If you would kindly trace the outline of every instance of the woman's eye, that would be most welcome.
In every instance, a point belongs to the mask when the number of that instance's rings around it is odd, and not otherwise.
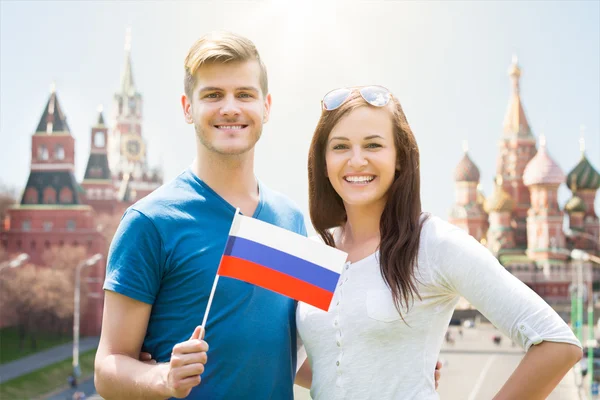
[[[346,145],[342,144],[338,144],[333,146],[333,150],[339,150],[346,149],[347,147]]]
[[[378,148],[382,147],[382,145],[378,143],[370,143],[365,147],[370,148]]]

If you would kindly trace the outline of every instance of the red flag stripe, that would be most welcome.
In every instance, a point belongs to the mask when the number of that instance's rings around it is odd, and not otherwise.
[[[293,277],[255,263],[235,257],[224,255],[220,264],[218,272],[219,276],[225,276],[241,280],[276,292],[281,294],[312,305],[325,311],[328,311],[333,295],[333,293]]]

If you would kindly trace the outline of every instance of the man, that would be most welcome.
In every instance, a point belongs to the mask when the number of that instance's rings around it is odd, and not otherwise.
[[[236,207],[243,213],[301,234],[306,234],[303,215],[291,201],[261,184],[254,175],[254,148],[268,119],[271,105],[266,69],[253,43],[244,37],[228,33],[212,33],[201,38],[192,46],[185,60],[185,92],[181,101],[186,122],[195,126],[197,156],[189,169],[127,210],[111,245],[104,288],[106,292],[102,332],[95,365],[95,383],[99,394],[107,399],[162,399],[171,397],[197,399],[292,399],[296,362],[295,301],[280,295],[234,279],[224,278],[219,281],[208,321],[205,342],[203,329],[198,326],[203,316]],[[139,358],[140,351],[150,353],[158,363],[142,362]],[[207,355],[210,342],[210,363]]]
[[[113,240],[109,257],[105,285],[106,294],[101,338],[96,360],[96,386],[99,394],[108,399],[162,399],[170,397],[216,399],[255,398],[292,399],[296,359],[295,301],[281,295],[237,280],[224,278],[219,281],[208,321],[205,342],[199,324],[202,318],[236,207],[243,213],[301,234],[306,234],[302,213],[291,201],[261,184],[254,176],[254,145],[261,136],[263,124],[268,121],[271,103],[265,67],[254,45],[245,38],[230,33],[213,33],[200,38],[190,49],[185,62],[185,93],[181,99],[186,122],[195,126],[197,156],[189,169],[127,210]],[[138,361],[140,350],[151,354],[159,363],[153,364]],[[211,362],[207,362],[208,341],[210,345]]]

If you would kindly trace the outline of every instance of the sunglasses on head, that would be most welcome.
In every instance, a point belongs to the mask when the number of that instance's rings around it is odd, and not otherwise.
[[[330,111],[337,109],[346,101],[354,91],[358,90],[365,101],[371,105],[378,107],[386,106],[389,102],[392,95],[389,90],[381,86],[367,86],[356,88],[343,88],[335,89],[327,93],[321,101],[323,110]]]

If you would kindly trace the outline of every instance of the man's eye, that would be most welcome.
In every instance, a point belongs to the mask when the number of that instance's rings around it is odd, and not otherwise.
[[[214,99],[215,98],[219,98],[220,96],[220,94],[218,93],[210,93],[204,96],[206,98],[210,98]]]
[[[252,98],[253,96],[249,93],[240,93],[239,96],[241,98]]]

